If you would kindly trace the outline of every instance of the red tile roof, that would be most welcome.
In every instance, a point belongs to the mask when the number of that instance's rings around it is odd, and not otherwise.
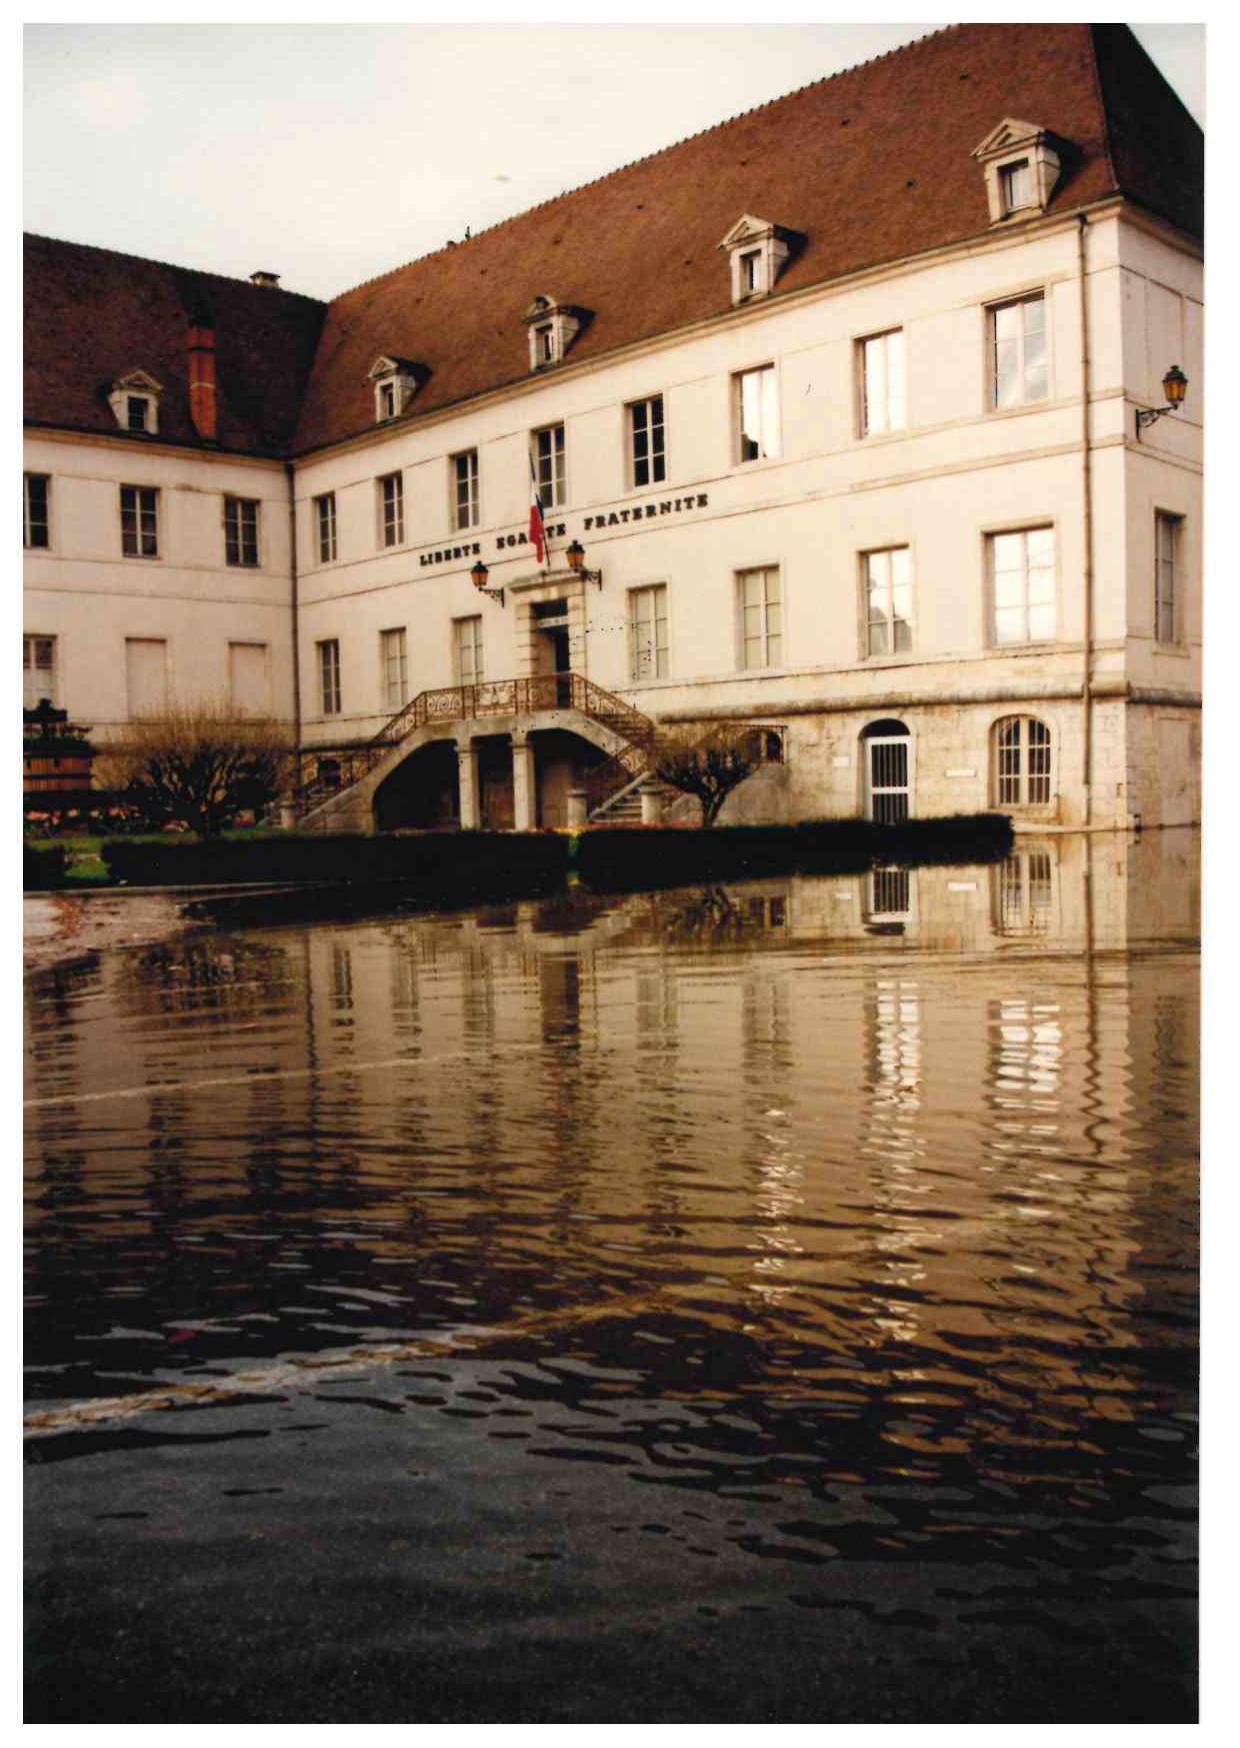
[[[804,236],[772,295],[779,296],[988,232],[985,183],[972,149],[1008,115],[1046,128],[1071,144],[1049,210],[1065,214],[1118,191],[1198,237],[1202,229],[1202,135],[1125,26],[1070,24],[953,26],[717,126],[451,247],[350,290],[326,307],[282,293],[56,243],[39,246],[83,258],[50,262],[55,271],[72,268],[69,285],[36,286],[33,417],[91,425],[83,409],[102,378],[134,366],[151,369],[174,392],[177,429],[191,436],[178,347],[178,280],[208,285],[216,301],[223,437],[227,404],[230,447],[256,436],[304,452],[374,428],[373,390],[366,375],[378,354],[424,360],[431,373],[402,417],[411,419],[529,377],[525,313],[537,293],[593,312],[568,356],[585,360],[728,311],[731,279],[718,242],[747,210]],[[295,420],[307,344],[318,334],[317,352]],[[83,277],[103,318],[82,322]]]
[[[281,456],[288,452],[325,312],[323,303],[287,292],[75,244],[28,235],[25,252],[25,417],[33,423],[78,430],[118,432],[106,395],[113,381],[134,369],[146,371],[160,383],[159,438],[201,445],[190,418],[188,340],[192,320],[214,329],[217,382],[217,446],[223,450]]]

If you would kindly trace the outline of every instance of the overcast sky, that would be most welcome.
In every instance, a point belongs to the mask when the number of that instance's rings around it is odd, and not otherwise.
[[[280,273],[284,287],[325,298],[618,167],[723,119],[925,34],[930,25],[178,25],[32,24],[25,31],[25,229],[244,278],[259,267]],[[1195,116],[1204,123],[1204,27],[1191,25],[1135,25],[1136,33]]]

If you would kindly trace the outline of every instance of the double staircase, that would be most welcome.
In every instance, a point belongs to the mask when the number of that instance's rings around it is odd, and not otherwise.
[[[625,701],[572,671],[423,691],[405,705],[368,742],[349,748],[302,752],[293,806],[299,822],[328,801],[350,789],[417,728],[490,718],[518,718],[537,713],[571,710],[591,718],[626,744],[590,771],[586,783],[590,819],[606,817],[609,824],[641,818],[640,784],[650,783],[657,741],[656,724]]]

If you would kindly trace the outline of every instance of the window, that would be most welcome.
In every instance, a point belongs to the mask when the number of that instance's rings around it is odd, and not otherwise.
[[[563,360],[590,312],[570,304],[564,303],[552,295],[544,294],[534,298],[523,317],[528,333],[530,370],[540,370]]]
[[[229,566],[257,567],[259,560],[258,526],[259,501],[232,497],[224,497],[225,544],[226,562]]]
[[[50,543],[49,489],[50,481],[48,476],[29,473],[24,475],[24,547],[30,549],[47,549]]]
[[[407,701],[407,649],[405,628],[395,628],[380,632],[381,677],[383,705],[388,709],[395,712],[401,709]]]
[[[539,363],[548,363],[554,361],[556,355],[554,329],[548,324],[535,329],[537,359]]]
[[[402,544],[404,539],[403,496],[403,476],[398,473],[382,477],[377,481],[379,500],[380,543],[383,548],[390,548]]]
[[[910,549],[899,547],[862,554],[866,620],[866,655],[870,657],[890,655],[908,651],[912,649],[912,586]]]
[[[480,684],[484,676],[483,664],[482,619],[480,615],[454,620],[455,655],[458,683],[462,685]]]
[[[732,227],[718,246],[729,256],[732,303],[737,305],[771,292],[796,243],[803,240],[797,234],[758,216],[745,213]]]
[[[316,642],[318,658],[321,712],[324,716],[338,715],[341,710],[340,651],[338,638]]]
[[[379,355],[371,366],[367,379],[373,384],[375,416],[377,422],[389,421],[405,411],[420,387],[430,374],[424,363],[397,356]]]
[[[476,449],[456,455],[452,459],[454,490],[454,527],[458,530],[466,530],[477,526],[480,520],[478,455]]]
[[[337,554],[336,495],[332,492],[314,498],[315,505],[319,563],[327,563],[335,561]]]
[[[762,260],[760,251],[755,250],[743,253],[740,258],[740,279],[742,294],[748,295],[762,289]]]
[[[1049,393],[1049,379],[1045,300],[1042,292],[1031,296],[993,307],[989,311],[991,402],[995,409],[1015,407],[1046,399]]]
[[[1040,720],[1029,717],[1009,717],[996,724],[995,743],[996,803],[1001,806],[1028,806],[1049,804],[1051,797],[1051,738],[1049,728]]]
[[[779,457],[779,443],[775,367],[767,366],[737,374],[734,378],[735,412],[737,423],[737,460],[742,463],[759,459]]]
[[[268,715],[271,709],[269,647],[266,643],[242,642],[230,642],[228,648],[229,684],[229,697],[231,706],[240,713],[254,715]]]
[[[1178,566],[1182,518],[1159,511],[1156,515],[1155,607],[1155,638],[1158,643],[1172,645],[1179,641]]]
[[[779,571],[776,566],[744,571],[737,575],[740,615],[741,666],[748,669],[780,665],[782,658],[782,608]]]
[[[378,384],[377,389],[377,411],[379,420],[388,420],[395,416],[397,409],[397,393],[396,384],[392,381],[385,381]]]
[[[906,396],[905,339],[903,330],[898,329],[862,340],[858,344],[861,373],[861,429],[863,435],[872,435],[905,428],[907,421]]]
[[[158,558],[158,493],[156,489],[136,486],[120,486],[122,549],[123,555],[145,558]]]
[[[561,507],[567,502],[565,459],[565,431],[563,423],[533,432],[533,449],[535,472],[543,509]]]
[[[150,402],[148,397],[129,395],[126,401],[126,428],[131,431],[146,432],[149,428]]]
[[[111,383],[108,392],[108,400],[118,427],[127,432],[137,434],[156,434],[158,430],[158,415],[162,386],[146,371],[134,370]]]
[[[668,673],[668,618],[666,585],[657,585],[631,590],[629,594],[629,668],[631,680],[638,681],[664,676]]]
[[[631,484],[635,487],[643,487],[663,481],[666,477],[665,450],[664,407],[662,394],[632,403],[628,408],[630,432],[630,449],[632,464]]]
[[[126,638],[125,643],[127,708],[131,718],[163,710],[167,702],[167,642],[162,639]]]
[[[1034,205],[1034,186],[1031,165],[1027,158],[1002,166],[999,171],[999,181],[1003,213],[1007,215]]]
[[[23,639],[23,703],[25,709],[35,709],[44,698],[53,705],[57,703],[56,680],[56,639],[50,636],[26,635]]]
[[[1047,850],[1028,850],[1011,854],[992,870],[995,931],[1004,936],[1021,936],[1045,934],[1049,929],[1052,899],[1051,853]]]
[[[997,645],[1011,645],[1052,639],[1056,632],[1054,531],[1049,526],[989,536],[987,540],[993,617],[992,640]]]

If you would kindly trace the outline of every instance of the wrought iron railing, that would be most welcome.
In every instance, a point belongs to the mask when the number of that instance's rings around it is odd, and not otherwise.
[[[440,723],[515,716],[572,708],[592,718],[627,743],[621,751],[595,768],[586,784],[591,809],[649,768],[657,735],[654,723],[624,700],[573,671],[511,679],[488,681],[421,692],[400,710],[366,743],[344,748],[319,748],[301,754],[296,804],[301,814],[361,780],[387,753],[417,729]]]

